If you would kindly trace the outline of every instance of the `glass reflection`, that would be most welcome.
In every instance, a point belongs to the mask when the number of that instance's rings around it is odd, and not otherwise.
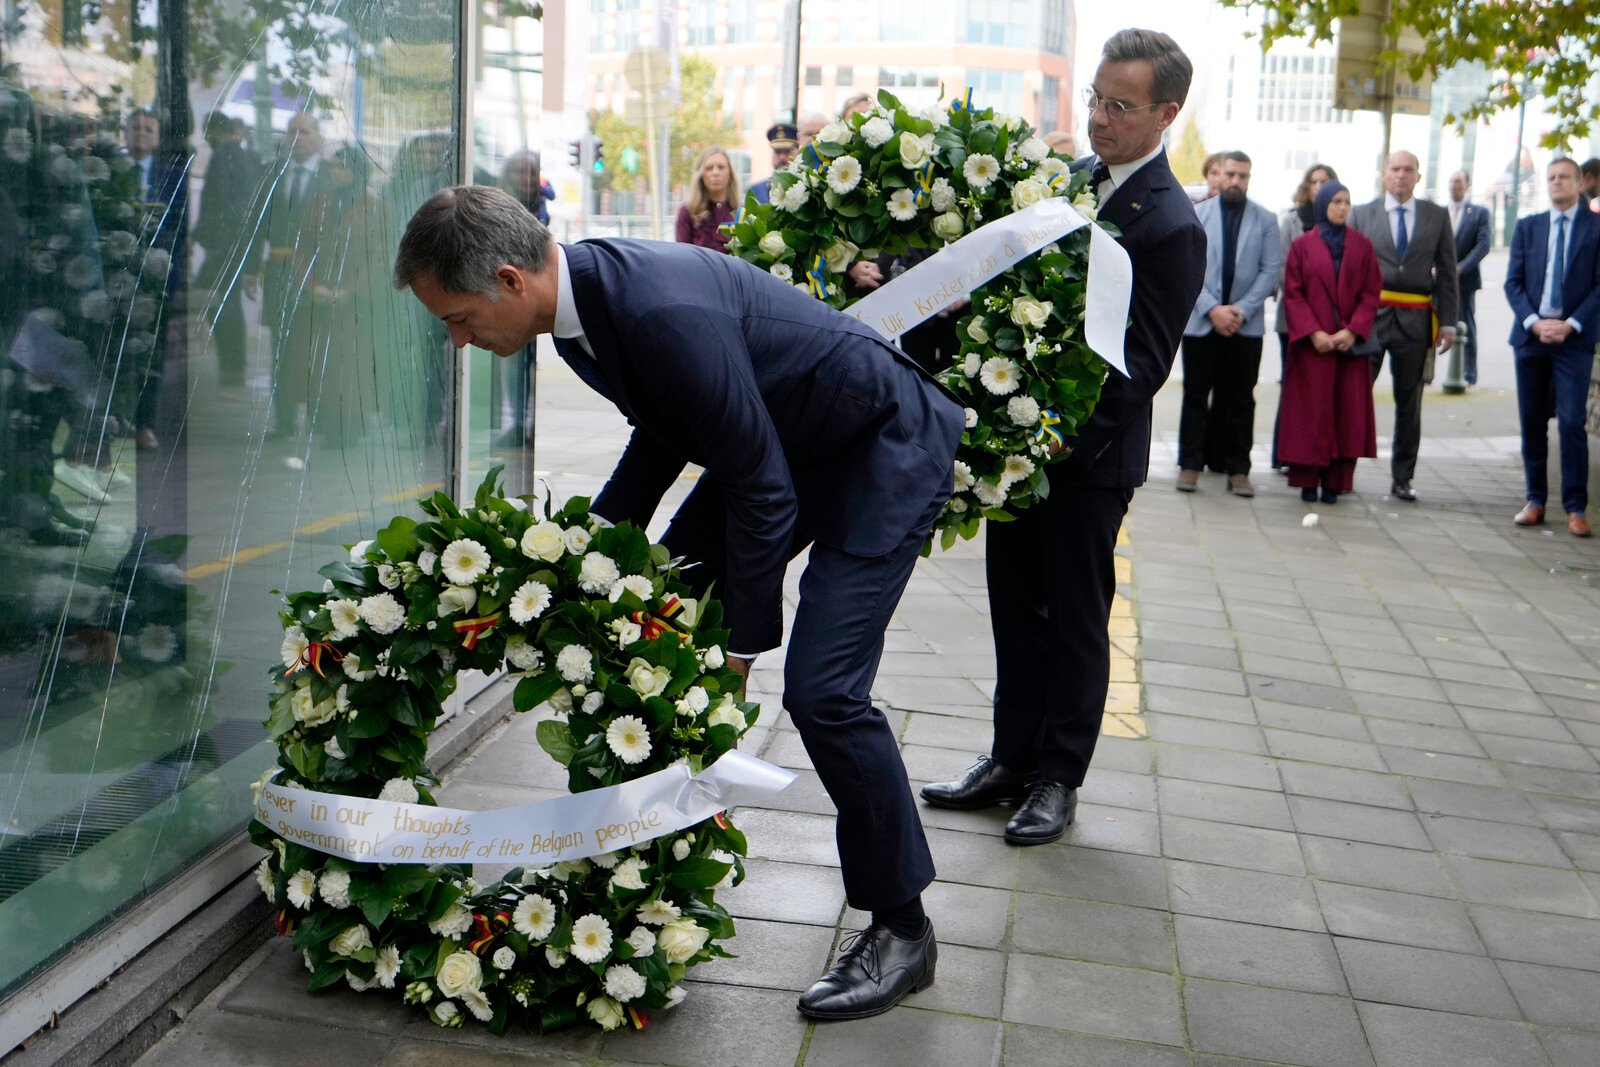
[[[0,7],[0,532],[13,572],[0,586],[0,928],[9,932],[0,963],[0,995],[244,824],[250,780],[272,761],[262,728],[265,668],[278,655],[275,590],[318,585],[316,569],[445,479],[451,428],[450,350],[444,331],[388,283],[393,251],[412,209],[455,176],[455,4],[436,0],[260,0],[51,0]]]

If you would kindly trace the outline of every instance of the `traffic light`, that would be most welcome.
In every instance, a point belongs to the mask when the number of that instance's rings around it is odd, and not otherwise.
[[[583,146],[582,138],[569,141],[569,151],[571,164],[575,168],[579,168],[582,166]]]
[[[603,142],[597,137],[593,139],[593,170],[596,175],[604,174],[606,169],[606,163],[603,154]]]

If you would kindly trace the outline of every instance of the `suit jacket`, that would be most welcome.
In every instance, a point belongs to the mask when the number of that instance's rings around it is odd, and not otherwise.
[[[209,282],[231,274],[243,259],[248,248],[258,193],[260,166],[255,156],[236,142],[224,142],[213,151],[205,174],[193,236],[206,252],[203,274]]]
[[[1433,310],[1441,326],[1455,327],[1459,310],[1459,291],[1456,272],[1455,243],[1450,229],[1448,212],[1437,204],[1417,198],[1412,201],[1416,206],[1414,232],[1408,233],[1407,251],[1403,261],[1398,256],[1383,198],[1353,208],[1349,224],[1370,239],[1377,255],[1385,289],[1432,296]],[[1432,343],[1432,324],[1428,309],[1380,307],[1375,333],[1383,347],[1397,342]]]
[[[769,204],[771,178],[766,178],[749,185],[748,193],[755,198],[755,202],[759,204]]]
[[[802,544],[815,540],[865,558],[888,554],[915,528],[938,491],[950,483],[954,453],[964,427],[963,407],[904,355],[870,329],[739,259],[694,246],[604,238],[565,246],[575,303],[600,376],[573,342],[558,342],[557,349],[583,377],[609,396],[635,427],[627,447],[593,509],[610,519],[644,524],[686,462],[700,463],[723,490],[727,505],[725,606],[735,648],[756,653],[778,646],[782,629],[782,583],[787,562]]]
[[[1190,309],[1194,306],[1205,276],[1206,235],[1186,194],[1171,172],[1164,150],[1127,179],[1100,206],[1098,215],[1120,228],[1119,242],[1130,256],[1134,277],[1129,326],[1124,340],[1129,377],[1110,371],[1095,410],[1072,442],[1073,456],[1050,466],[1051,484],[1134,489],[1143,483],[1148,472],[1153,398],[1167,380]],[[1074,167],[1093,166],[1094,157],[1087,157]]]
[[[1271,212],[1261,205],[1246,201],[1237,238],[1231,300],[1225,301],[1242,310],[1247,319],[1236,335],[1261,337],[1265,328],[1264,303],[1279,282],[1284,253],[1277,223]],[[1222,295],[1224,222],[1222,197],[1218,196],[1204,202],[1194,209],[1207,237],[1206,263],[1203,287],[1184,331],[1184,335],[1203,336],[1212,333],[1214,328],[1208,316],[1210,311],[1225,302]]]
[[[330,193],[327,162],[322,160],[298,194],[293,187],[294,162],[285,157],[276,163],[270,176],[272,184],[266,198],[264,220],[258,229],[256,244],[246,259],[246,273],[262,269],[262,322],[278,329],[286,314],[297,314],[302,308],[301,301],[315,258],[317,235],[306,228],[307,213],[313,204]]]
[[[1521,218],[1515,227],[1504,289],[1515,318],[1509,341],[1519,353],[1545,348],[1522,325],[1529,315],[1538,316],[1548,264],[1550,217],[1548,210]],[[1568,238],[1568,260],[1563,281],[1564,316],[1581,324],[1581,331],[1568,338],[1567,346],[1591,350],[1600,331],[1600,236],[1600,217],[1580,207]]]
[[[1460,289],[1464,292],[1476,292],[1482,288],[1480,264],[1490,249],[1491,239],[1491,219],[1488,209],[1466,200],[1463,205],[1461,222],[1454,235]]]

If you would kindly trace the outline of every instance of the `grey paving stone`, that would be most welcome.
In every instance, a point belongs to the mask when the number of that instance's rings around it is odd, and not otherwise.
[[[606,1058],[692,1067],[791,1066],[798,1057],[808,1027],[794,1009],[795,994],[772,989],[722,988],[691,982],[686,999],[674,1009],[653,1014],[645,1031],[621,1029],[606,1036],[602,1052]]]
[[[735,918],[749,918],[832,927],[837,923],[846,901],[839,868],[780,862],[766,859],[749,859],[746,866],[746,878],[738,887],[719,892],[717,898]]]
[[[1364,741],[1329,737],[1276,729],[1263,729],[1270,753],[1281,760],[1291,760],[1379,772],[1387,769],[1375,745]]]
[[[1389,745],[1380,745],[1379,750],[1389,769],[1394,773],[1425,778],[1434,778],[1480,785],[1498,786],[1506,784],[1506,779],[1497,765],[1489,760],[1450,755]]]
[[[1213,645],[1174,640],[1160,640],[1145,634],[1141,643],[1141,663],[1161,662],[1211,667],[1234,671],[1239,668],[1239,656],[1230,643],[1220,647]]]
[[[1275,761],[1270,758],[1183,745],[1159,743],[1155,744],[1157,773],[1161,776],[1271,790],[1282,789]]]
[[[1298,659],[1247,651],[1241,653],[1242,666],[1249,675],[1256,677],[1285,679],[1326,686],[1338,686],[1342,684],[1339,669],[1333,665]]]
[[[1233,650],[1236,646],[1233,636],[1224,629],[1201,629],[1188,627],[1144,617],[1144,613],[1139,611],[1136,604],[1135,613],[1139,618],[1139,628],[1142,640],[1148,642],[1167,642],[1200,645],[1208,648]]]
[[[1152,684],[1148,679],[1143,679],[1143,691],[1148,711],[1251,724],[1255,723],[1255,711],[1249,698],[1230,694]]]
[[[1541,1044],[1554,1067],[1591,1067],[1600,1061],[1600,1032],[1551,1029],[1537,1026],[1535,1031]]]
[[[499,738],[494,744],[478,745],[469,761],[456,765],[452,777],[467,781],[526,786],[543,785],[559,785],[559,768],[547,753],[537,745]]]
[[[819,977],[830,960],[836,931],[831,928],[792,923],[746,919],[737,923],[737,936],[728,948],[738,956],[734,959],[717,959],[694,968],[693,975],[700,982],[803,992]]]
[[[1506,762],[1530,764],[1574,771],[1594,772],[1600,769],[1600,763],[1581,746],[1572,741],[1553,741],[1489,734],[1482,736],[1482,745],[1492,758]]]
[[[1370,737],[1365,720],[1359,715],[1319,708],[1311,708],[1254,697],[1257,718],[1262,726],[1325,737],[1341,738],[1358,741],[1368,741]]]
[[[1267,746],[1260,728],[1253,723],[1236,723],[1179,715],[1151,713],[1147,717],[1151,738],[1157,741],[1236,751],[1259,755],[1267,755]]]
[[[1236,638],[1238,648],[1242,651],[1324,664],[1333,663],[1333,657],[1328,647],[1319,642],[1308,642],[1273,636],[1269,634],[1241,633]]]
[[[1502,688],[1523,689],[1528,687],[1528,680],[1519,672],[1508,667],[1460,659],[1429,658],[1426,662],[1436,678],[1446,681],[1473,683]]]
[[[1008,924],[1011,896],[1008,891],[992,888],[936,880],[923,891],[923,901],[928,914],[934,923],[941,948],[947,943],[986,949],[998,948],[1004,940]],[[845,929],[862,929],[870,922],[870,914],[849,908],[843,920]]]
[[[1582,799],[1600,799],[1600,774],[1570,771],[1536,766],[1504,764],[1505,777],[1514,787],[1529,792],[1547,793]]]
[[[1490,955],[1499,959],[1594,971],[1600,967],[1600,924],[1592,920],[1499,907],[1472,905],[1468,909]]]
[[[1366,692],[1353,692],[1352,698],[1358,712],[1364,716],[1388,718],[1446,727],[1459,727],[1464,724],[1452,705],[1438,701],[1418,700],[1389,694]]]
[[[1098,740],[1089,774],[1093,775],[1097,770],[1120,771],[1147,777],[1153,773],[1154,751],[1148,740],[1141,738],[1128,738],[1102,735]]]
[[[879,677],[872,688],[876,697],[895,708],[910,710],[925,709],[930,706],[959,705],[989,709],[993,699],[967,678],[907,677]]]
[[[1397,645],[1404,647],[1406,642],[1405,637],[1398,637],[1388,629],[1374,625],[1380,620],[1365,620],[1366,626],[1319,626],[1323,639],[1336,654],[1340,648],[1394,651]]]
[[[1290,679],[1251,674],[1246,676],[1250,695],[1288,703],[1348,712],[1356,710],[1355,704],[1346,688],[1333,685],[1322,685]]]
[[[1591,833],[1600,832],[1600,802],[1574,798],[1537,795],[1530,795],[1526,801],[1536,814],[1538,820],[1551,829]]]
[[[1494,904],[1586,918],[1600,918],[1600,905],[1575,870],[1563,870],[1461,856],[1447,855],[1441,858],[1464,900],[1475,903]]]
[[[1189,1058],[1182,1049],[1146,1043],[1113,1039],[1009,1022],[1005,1027],[1003,1067],[1061,1067],[1066,1064],[1093,1065],[1097,1067],[1188,1067]]]
[[[1600,872],[1600,835],[1559,832],[1554,836],[1573,864],[1581,870],[1589,872]],[[1600,892],[1600,887],[1593,878],[1589,879],[1592,891]]]
[[[926,834],[934,860],[938,878],[944,881],[1010,889],[1014,883],[1020,849],[1005,843],[1003,839],[939,829],[927,829]]]
[[[1349,1067],[1373,1063],[1353,1005],[1346,997],[1194,979],[1184,982],[1184,1003],[1193,1046],[1198,1051],[1323,1067]]]
[[[1365,720],[1373,740],[1379,743],[1465,756],[1483,757],[1487,754],[1472,730],[1436,726],[1382,718],[1374,716]]]
[[[1163,854],[1173,858],[1294,875],[1305,874],[1305,868],[1297,840],[1292,833],[1249,826],[1241,826],[1164,814],[1161,818]]]
[[[1024,893],[1015,895],[1015,920],[1012,929],[1012,943],[1017,951],[1162,971],[1173,969],[1172,936],[1166,911]]]
[[[1146,662],[1141,664],[1140,675],[1142,680],[1149,684],[1194,689],[1200,689],[1241,696],[1247,695],[1243,678],[1237,669],[1223,669],[1174,663]]]
[[[1153,856],[1160,854],[1160,832],[1157,816],[1153,813],[1124,808],[1110,807],[1079,801],[1074,821],[1063,840],[1071,844]]]
[[[258,953],[258,961],[245,979],[223,998],[219,1007],[230,1013],[264,1016],[300,1024],[333,1024],[345,1030],[392,1036],[403,1032],[409,1020],[409,1010],[397,997],[378,994],[358,994],[343,983],[311,994],[305,987],[309,978],[300,953],[294,950],[288,937],[273,940]]]
[[[1424,817],[1423,824],[1438,851],[1476,857],[1559,868],[1571,865],[1566,854],[1552,836],[1538,828],[1505,823],[1440,815]]]
[[[1429,839],[1413,812],[1313,797],[1291,796],[1288,801],[1296,829],[1302,833],[1326,837],[1336,837],[1407,848],[1426,849],[1431,847]]]
[[[1577,970],[1510,961],[1499,961],[1499,969],[1521,1007],[1524,1017],[1532,1022],[1561,1026],[1600,1029],[1600,973],[1590,970]]]
[[[1001,1038],[1001,1028],[998,1022],[903,1007],[883,1015],[842,1026],[816,1026],[804,1058],[809,1067],[858,1067],[863,1063],[920,1067],[939,1062],[985,1065],[997,1062]]]
[[[1454,1067],[1497,1067],[1542,1063],[1542,1052],[1528,1025],[1501,1020],[1483,1019],[1400,1006],[1362,1003],[1357,1006],[1378,1067],[1416,1067],[1423,1064],[1448,1064]]]
[[[293,1029],[293,1049],[285,1050],[285,1027],[281,1020],[214,1011],[192,1018],[158,1046],[162,1063],[180,1067],[214,1067],[220,1063],[242,1067],[279,1067],[287,1063],[309,1066],[330,1062],[360,1063],[385,1061],[394,1039],[355,1029],[347,1029],[312,1020],[299,1021]]]
[[[1314,931],[1325,929],[1316,894],[1307,880],[1301,877],[1168,859],[1169,895],[1173,912]]]
[[[1172,975],[1023,954],[1014,954],[1007,970],[1004,1016],[1005,1021],[1073,1030],[1097,1035],[1179,1046],[1184,1043],[1176,980]]]
[[[939,944],[936,979],[930,988],[907,999],[906,1005],[925,1009],[950,1012],[998,1020],[1002,1008],[1007,952],[978,949],[941,940]]]
[[[1422,778],[1408,778],[1405,782],[1419,812],[1425,815],[1442,814],[1537,827],[1541,819],[1532,802],[1513,790]]]
[[[739,827],[747,835],[750,857],[837,868],[838,864],[834,817],[763,809],[745,809],[739,815]]]
[[[1517,690],[1468,682],[1446,681],[1440,683],[1444,699],[1455,705],[1465,705],[1531,713],[1537,713],[1548,710],[1548,706],[1539,695],[1529,690]]]
[[[792,769],[812,769],[812,763],[798,733],[786,730],[773,732],[761,753],[761,758],[779,766]]]
[[[1163,778],[1158,781],[1158,799],[1163,813],[1222,822],[1280,830],[1293,830],[1293,821],[1284,795],[1275,791],[1250,789],[1213,783]]]
[[[405,1041],[398,1043],[382,1057],[382,1062],[393,1067],[508,1067],[524,1065],[531,1067],[579,1067],[580,1061],[565,1057],[552,1056],[529,1050],[526,1046],[541,1040],[533,1035],[513,1034],[500,1038],[502,1048],[464,1046],[443,1041],[426,1041],[409,1035]]]
[[[950,748],[941,748],[918,745],[902,745],[902,756],[908,777],[920,781],[947,781],[959,778],[974,762],[973,751]]]
[[[1068,845],[1021,849],[1017,888],[1022,891],[1165,910],[1167,903],[1166,869],[1159,858]]]
[[[1432,678],[1353,667],[1345,667],[1340,669],[1343,682],[1350,689],[1420,700],[1445,701],[1445,695],[1440,683]]]
[[[1255,985],[1343,995],[1348,992],[1331,939],[1327,934],[1292,930],[1179,914],[1174,919],[1180,971],[1189,978],[1212,978]]]
[[[1336,935],[1472,954],[1483,954],[1484,947],[1465,908],[1456,901],[1331,882],[1317,882],[1316,893],[1328,930]]]
[[[1196,629],[1225,633],[1229,625],[1226,613],[1220,610],[1205,610],[1152,602],[1147,603],[1141,597],[1137,612],[1140,621],[1159,621]]]
[[[836,808],[814,770],[790,768],[797,774],[796,780],[778,794],[750,805],[740,810],[771,810],[813,814],[832,818],[836,816]]]
[[[1395,1004],[1497,1018],[1520,1019],[1522,1014],[1494,962],[1485,957],[1347,938],[1335,938],[1335,943],[1352,995],[1358,1000]]]
[[[1289,794],[1393,808],[1408,811],[1412,810],[1412,801],[1400,779],[1391,775],[1288,761],[1279,766],[1285,789]]]
[[[969,766],[975,755],[989,752],[993,737],[992,722],[921,712],[907,714],[905,731],[901,738],[905,743],[960,750],[967,754]]]
[[[1300,841],[1310,873],[1320,880],[1359,885],[1405,893],[1452,898],[1455,894],[1436,856],[1430,852],[1370,843],[1301,834]]]
[[[1354,647],[1336,644],[1333,651],[1334,662],[1341,667],[1362,669],[1388,673],[1418,676],[1432,676],[1427,663],[1408,648],[1403,651],[1394,651],[1377,648]]]
[[[1136,773],[1112,770],[1101,766],[1091,766],[1079,791],[1080,804],[1127,808],[1139,811],[1154,812],[1157,808],[1155,782],[1148,773]]]

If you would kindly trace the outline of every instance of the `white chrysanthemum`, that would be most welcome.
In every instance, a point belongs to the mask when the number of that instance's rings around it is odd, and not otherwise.
[[[917,217],[917,206],[915,194],[910,189],[898,189],[890,196],[887,206],[888,212],[892,218],[898,221],[909,221]]]
[[[648,955],[654,952],[656,944],[655,934],[646,926],[641,925],[635,927],[627,939],[627,943],[633,948],[636,957]]]
[[[270,860],[263,858],[256,868],[256,877],[258,884],[271,904],[277,904],[274,876],[270,864]]]
[[[531,940],[538,941],[548,936],[554,926],[556,918],[556,909],[554,904],[549,898],[536,894],[530,894],[520,901],[513,914],[513,926]]]
[[[611,587],[608,592],[608,599],[615,604],[625,592],[631,592],[642,601],[649,601],[654,591],[650,580],[642,575],[634,574],[618,579]]]
[[[295,625],[287,628],[284,632],[284,636],[280,649],[280,656],[284,666],[291,669],[300,664],[309,646],[310,642],[301,626]]]
[[[361,617],[376,634],[385,635],[395,632],[405,623],[405,610],[391,593],[385,592],[364,598],[360,603],[359,612]]]
[[[172,627],[159,624],[151,624],[140,631],[137,643],[137,652],[143,660],[153,663],[165,663],[172,659],[177,649],[177,640]]]
[[[492,965],[499,971],[507,971],[515,965],[517,957],[515,950],[508,945],[502,945],[495,952],[491,960]]]
[[[472,584],[488,570],[491,562],[487,549],[476,541],[469,539],[459,539],[450,543],[444,550],[440,559],[441,570],[444,577],[453,584],[460,585]]]
[[[626,764],[635,765],[647,759],[652,749],[648,731],[643,721],[635,716],[625,715],[617,718],[607,727],[606,738],[608,747]]]
[[[975,478],[968,463],[958,460],[954,464],[952,492],[961,492],[969,489],[974,485]]]
[[[583,557],[579,577],[580,586],[586,592],[597,594],[606,594],[621,575],[616,563],[609,557],[599,552],[589,552]]]
[[[316,876],[311,870],[303,869],[296,872],[287,880],[287,895],[290,903],[299,909],[307,909],[311,905],[316,887]]]
[[[1018,154],[1030,162],[1038,163],[1050,156],[1049,146],[1042,140],[1036,137],[1030,137],[1018,147]]]
[[[985,480],[978,480],[971,491],[983,507],[992,508],[1003,506],[1006,501],[1006,490]]]
[[[540,649],[528,643],[519,635],[508,639],[505,648],[506,660],[519,671],[535,671],[543,665],[543,654]]]
[[[1026,478],[1034,472],[1035,466],[1031,459],[1020,455],[1009,455],[1005,457],[1002,475],[1002,482],[1011,483]]]
[[[773,276],[784,282],[792,282],[793,278],[793,271],[789,264],[779,262],[771,265],[768,269]]]
[[[318,881],[318,890],[323,899],[333,908],[345,908],[351,905],[350,889],[351,878],[348,872],[333,870],[324,870]]]
[[[826,178],[829,188],[838,195],[846,195],[855,189],[861,180],[862,172],[861,163],[854,156],[844,155],[830,162]]]
[[[585,1007],[592,1021],[608,1032],[617,1029],[624,1020],[624,1015],[619,1003],[608,997],[599,997],[589,1001]]]
[[[595,866],[607,870],[612,870],[620,863],[624,856],[624,851],[617,850],[598,855],[590,858],[590,862]]]
[[[993,356],[983,362],[979,376],[982,383],[989,392],[995,395],[1006,395],[1016,391],[1020,386],[1020,369],[1017,363],[1005,356]]]
[[[870,147],[875,149],[880,147],[892,137],[894,132],[892,123],[886,118],[882,116],[875,116],[864,123],[860,129],[860,133],[863,139]]]
[[[396,777],[388,780],[383,787],[377,799],[383,801],[398,803],[414,803],[420,798],[412,779],[403,777]]]
[[[627,964],[618,964],[607,968],[604,978],[604,987],[608,995],[619,1002],[624,1003],[643,995],[649,986],[644,976]]]
[[[626,891],[638,891],[645,888],[642,875],[645,865],[643,861],[637,857],[631,857],[618,864],[611,875],[610,882],[611,887]]]
[[[583,963],[592,964],[600,962],[608,956],[611,950],[612,934],[610,924],[601,916],[591,914],[580,917],[574,924],[572,934],[573,943],[571,949],[571,954]]]
[[[509,605],[510,614],[515,623],[524,624],[540,616],[548,607],[551,602],[552,592],[548,586],[539,581],[529,580],[521,585],[513,595]]]
[[[383,988],[390,989],[394,988],[400,969],[400,958],[397,946],[390,945],[379,950],[374,963],[374,984]]]
[[[968,157],[963,165],[963,175],[970,187],[977,190],[986,189],[1000,174],[1000,166],[994,155],[979,153]]]
[[[333,626],[334,637],[345,638],[357,635],[360,618],[360,605],[356,600],[347,598],[329,601],[326,606]]]
[[[593,678],[592,655],[589,649],[578,645],[568,645],[557,654],[555,664],[562,677],[569,682],[577,684],[590,682]]]
[[[1038,422],[1040,415],[1040,405],[1030,396],[1024,394],[1010,398],[1007,404],[1007,415],[1014,424],[1021,427],[1030,427]]]
[[[934,180],[930,189],[931,202],[934,210],[941,213],[951,211],[957,204],[957,195],[947,178],[939,177]]]
[[[437,920],[428,924],[428,928],[433,934],[452,939],[457,939],[472,927],[472,912],[459,904],[452,904],[448,910]]]
[[[797,211],[809,201],[810,192],[805,182],[795,182],[783,195],[782,205],[785,210],[792,213]]]
[[[681,909],[676,905],[664,900],[651,900],[638,909],[637,916],[640,922],[660,927],[681,917]],[[675,854],[678,845],[682,844],[685,857],[688,853],[688,843],[680,839],[673,844]],[[684,857],[676,857],[680,860]]]

